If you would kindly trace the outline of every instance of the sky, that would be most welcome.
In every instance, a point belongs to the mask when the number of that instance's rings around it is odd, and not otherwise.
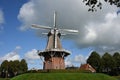
[[[19,60],[24,59],[27,61],[29,69],[35,68],[40,69],[42,69],[43,63],[39,56],[37,54],[37,50],[41,51],[45,49],[47,42],[47,36],[42,34],[44,32],[50,32],[46,30],[41,30],[31,29],[31,24],[35,24],[48,26],[52,27],[53,25],[53,14],[55,10],[57,13],[57,27],[59,28],[72,29],[79,30],[79,33],[75,34],[70,34],[63,36],[61,36],[61,41],[63,48],[68,50],[71,51],[71,55],[65,58],[65,62],[66,66],[70,66],[73,65],[79,67],[81,64],[86,63],[86,60],[89,56],[92,51],[97,51],[101,55],[105,53],[106,52],[110,52],[108,53],[113,54],[115,52],[120,52],[120,14],[117,15],[117,11],[120,9],[116,7],[108,5],[108,4],[103,2],[103,9],[101,10],[98,9],[97,12],[88,12],[88,7],[81,1],[83,0],[0,0],[0,63],[5,60]]]

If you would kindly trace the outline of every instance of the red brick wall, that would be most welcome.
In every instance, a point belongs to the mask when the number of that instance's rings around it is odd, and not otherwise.
[[[65,69],[65,65],[64,60],[62,57],[51,57],[53,58],[46,59],[44,63],[44,69]]]

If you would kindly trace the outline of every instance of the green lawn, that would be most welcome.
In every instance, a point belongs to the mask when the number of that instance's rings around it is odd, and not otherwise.
[[[25,73],[27,74],[20,75],[15,77],[9,80],[117,80],[117,79],[104,74],[94,73]]]

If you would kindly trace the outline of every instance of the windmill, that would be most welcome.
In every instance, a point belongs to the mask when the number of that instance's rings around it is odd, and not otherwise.
[[[79,31],[75,30],[67,29],[63,29],[57,28],[56,23],[56,12],[54,12],[54,23],[53,27],[45,26],[40,25],[32,24],[32,28],[43,29],[49,30],[48,34],[47,32],[48,38],[47,45],[45,50],[43,51],[38,51],[38,55],[41,57],[42,55],[44,58],[43,65],[43,69],[65,69],[65,65],[64,61],[65,57],[68,57],[66,56],[70,55],[70,51],[63,49],[60,41],[60,36],[62,35],[61,32],[69,32],[76,33]]]

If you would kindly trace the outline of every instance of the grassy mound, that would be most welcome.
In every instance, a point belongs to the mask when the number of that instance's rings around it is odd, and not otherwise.
[[[119,80],[120,80],[120,75],[118,76],[113,76],[116,78]]]
[[[0,78],[0,80],[11,80],[9,78],[5,79],[7,78]]]
[[[104,74],[90,73],[25,73],[27,74],[23,74],[15,77],[10,80],[117,80],[117,79]]]

